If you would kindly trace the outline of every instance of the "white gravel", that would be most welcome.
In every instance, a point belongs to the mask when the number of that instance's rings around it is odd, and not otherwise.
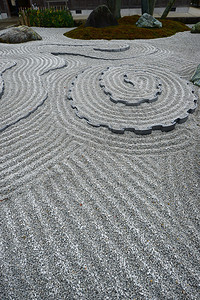
[[[15,45],[0,44],[0,231],[0,295],[1,300],[42,299],[110,299],[199,299],[199,245],[199,191],[198,187],[199,173],[199,109],[197,105],[200,97],[200,89],[189,82],[200,61],[200,35],[184,32],[164,39],[128,41],[90,41],[72,40],[62,36],[66,29],[33,28],[42,36],[44,40]],[[131,106],[111,101],[110,94],[116,99],[132,101],[131,92],[138,106]],[[135,134],[133,129],[150,128],[148,135]],[[160,131],[170,123],[174,129],[168,132]],[[111,132],[121,128],[126,128],[123,135]],[[154,93],[161,81],[162,93]],[[140,101],[158,95],[156,101]],[[188,111],[196,109],[193,114]]]

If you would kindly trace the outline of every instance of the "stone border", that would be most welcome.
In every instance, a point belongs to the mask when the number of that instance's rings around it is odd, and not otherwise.
[[[121,52],[126,51],[130,49],[130,45],[126,44],[122,45],[120,45],[119,48],[109,48],[111,47],[98,48],[94,47],[93,50],[97,51],[108,52]]]
[[[185,117],[181,117],[174,120],[171,125],[165,125],[161,124],[157,125],[153,125],[152,127],[147,127],[143,129],[139,129],[135,127],[131,127],[127,128],[116,129],[107,125],[103,123],[95,124],[87,118],[83,116],[80,115],[79,112],[78,108],[72,104],[71,103],[71,107],[75,110],[76,110],[76,115],[79,119],[83,119],[90,125],[97,128],[100,127],[106,128],[112,132],[115,133],[120,134],[124,134],[126,131],[133,132],[136,134],[141,135],[145,135],[150,134],[155,130],[160,130],[163,132],[167,132],[171,131],[175,128],[176,124],[181,124],[185,122],[188,118],[189,114],[191,114],[195,111],[196,107],[187,111]],[[196,104],[196,101],[193,102]],[[72,99],[67,98],[70,100]]]

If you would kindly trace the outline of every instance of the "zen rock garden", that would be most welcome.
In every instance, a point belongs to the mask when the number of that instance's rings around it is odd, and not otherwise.
[[[200,44],[200,34],[193,34],[185,24],[164,19],[155,20],[150,14],[117,18],[108,7],[104,6],[94,11],[85,23],[76,28],[22,27],[8,29],[0,32],[0,210],[0,254],[1,258],[0,299],[5,300],[96,300],[171,299],[180,300],[199,299],[199,236],[198,227],[200,223],[199,206],[199,156]]]

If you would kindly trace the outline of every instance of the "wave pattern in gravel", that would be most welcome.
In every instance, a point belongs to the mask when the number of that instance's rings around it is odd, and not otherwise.
[[[176,118],[183,118],[196,107],[196,99],[200,94],[199,89],[187,83],[195,67],[199,51],[199,37],[186,32],[169,38],[149,41],[78,41],[67,39],[62,35],[67,29],[51,29],[37,28],[38,33],[43,37],[43,41],[29,42],[23,45],[0,45],[0,118],[1,122],[0,143],[0,266],[1,272],[0,293],[2,300],[41,299],[103,299],[199,299],[199,212],[198,175],[199,109],[189,116],[186,123],[178,124],[171,132],[154,131],[149,135],[138,135],[128,130],[121,135],[109,131],[105,126],[95,127],[90,124],[89,119],[117,128],[132,127],[173,122]],[[77,116],[73,105],[77,106],[79,112],[86,119]],[[67,99],[70,90],[74,100]],[[134,88],[141,92],[139,98]],[[140,101],[146,99],[155,101]],[[193,61],[190,54],[192,50]]]

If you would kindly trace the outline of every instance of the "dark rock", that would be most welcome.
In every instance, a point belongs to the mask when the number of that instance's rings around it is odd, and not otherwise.
[[[193,26],[191,30],[191,33],[200,33],[200,22],[199,22],[194,25]]]
[[[146,13],[144,13],[139,19],[136,24],[137,27],[146,28],[160,28],[162,27],[162,23],[156,19],[152,16]]]
[[[191,80],[192,81],[194,85],[196,85],[200,87],[200,64],[199,64],[196,71]]]
[[[0,42],[5,43],[21,43],[36,40],[41,40],[42,38],[41,36],[32,29],[29,27],[22,25],[24,26],[14,27],[12,28],[8,31],[0,36]]]
[[[118,25],[118,23],[116,19],[114,17],[109,9],[106,5],[102,5],[100,6],[99,6],[91,12],[85,24],[85,27],[92,27],[101,28],[110,26],[114,26]]]

